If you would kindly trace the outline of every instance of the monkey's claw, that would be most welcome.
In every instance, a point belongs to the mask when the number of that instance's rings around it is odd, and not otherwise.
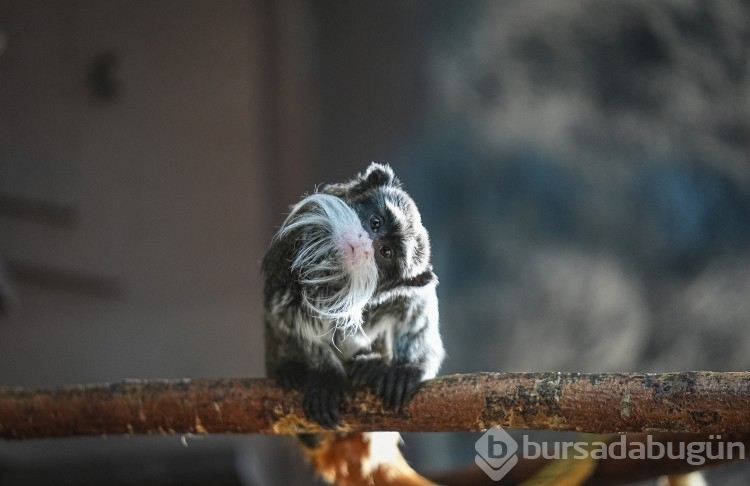
[[[348,373],[351,386],[355,388],[366,386],[373,388],[378,379],[387,373],[389,365],[382,361],[381,357],[373,358],[369,358],[358,359],[352,362],[348,366]]]
[[[398,411],[407,405],[421,384],[422,380],[422,371],[420,367],[410,364],[400,364],[392,365],[379,360],[361,360],[353,363],[349,371],[352,387],[368,386],[382,399],[384,407]]]
[[[422,371],[419,367],[412,365],[393,365],[389,370],[376,391],[382,398],[385,407],[392,409],[398,412],[409,402],[414,394],[421,384]]]
[[[319,374],[313,374],[308,381],[305,388],[303,403],[304,412],[307,418],[318,423],[323,427],[329,429],[334,429],[342,420],[341,411],[340,411],[342,403],[349,397],[350,392],[345,380],[341,377]]]

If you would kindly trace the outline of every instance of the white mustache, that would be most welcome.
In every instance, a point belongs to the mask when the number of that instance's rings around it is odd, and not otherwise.
[[[304,304],[319,317],[333,321],[335,330],[342,332],[344,339],[361,330],[363,310],[372,297],[377,286],[378,272],[372,249],[361,245],[354,251],[358,256],[345,264],[346,255],[343,246],[354,240],[361,240],[360,235],[365,234],[358,216],[343,200],[331,195],[317,193],[306,197],[295,205],[279,231],[277,238],[281,238],[298,229],[304,233],[304,240],[290,268],[300,271],[300,282],[303,286],[302,297]],[[330,294],[317,295],[315,291],[322,286],[338,289]]]

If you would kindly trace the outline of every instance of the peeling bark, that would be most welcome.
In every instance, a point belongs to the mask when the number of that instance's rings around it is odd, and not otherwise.
[[[408,407],[400,413],[384,410],[379,400],[367,390],[358,390],[344,408],[341,431],[476,431],[499,425],[505,428],[563,430],[596,433],[641,432],[750,433],[750,372],[719,373],[709,372],[688,372],[664,374],[586,374],[547,372],[543,373],[484,373],[443,376],[425,383]],[[321,430],[318,426],[305,419],[301,406],[301,394],[296,391],[285,392],[268,379],[132,380],[108,384],[87,385],[41,390],[18,388],[0,388],[0,438],[15,439],[93,435],[248,433],[286,434]]]

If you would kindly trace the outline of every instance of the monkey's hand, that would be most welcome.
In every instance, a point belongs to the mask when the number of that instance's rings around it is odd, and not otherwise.
[[[350,390],[347,378],[342,372],[337,370],[319,371],[308,370],[307,377],[304,387],[303,409],[307,418],[319,423],[323,428],[333,429],[342,421],[341,412],[341,405],[350,395]]]
[[[382,400],[385,407],[398,412],[409,403],[413,395],[422,383],[423,370],[417,365],[409,363],[387,363],[378,357],[356,359],[347,366],[351,384],[354,388],[364,386],[371,388]]]
[[[303,390],[303,409],[307,418],[316,422],[325,428],[334,429],[341,421],[340,405],[350,395],[350,391],[347,378],[341,370],[316,371],[310,370],[304,363],[293,361],[280,364],[274,371],[273,376],[277,384],[286,390],[293,389]]]

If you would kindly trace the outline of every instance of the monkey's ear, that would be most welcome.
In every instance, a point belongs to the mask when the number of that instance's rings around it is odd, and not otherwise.
[[[362,177],[369,187],[378,187],[390,185],[399,186],[400,182],[389,165],[372,162],[367,169],[365,173]]]

